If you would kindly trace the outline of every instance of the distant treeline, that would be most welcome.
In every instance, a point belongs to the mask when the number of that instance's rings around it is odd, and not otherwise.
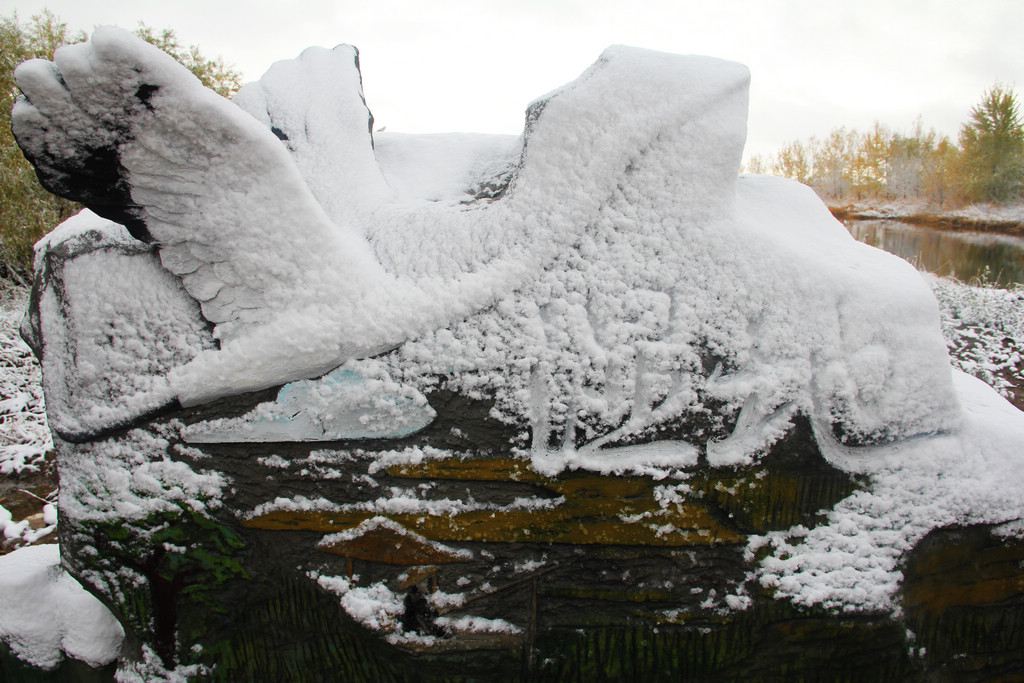
[[[836,200],[917,200],[942,208],[977,202],[1005,203],[1024,199],[1024,137],[1017,94],[998,83],[986,91],[961,128],[956,142],[925,128],[920,118],[908,134],[895,131],[878,122],[867,133],[841,127],[834,129],[822,140],[812,136],[807,142],[793,141],[773,155],[754,155],[744,167],[747,172],[784,176],[809,185],[821,196]]]

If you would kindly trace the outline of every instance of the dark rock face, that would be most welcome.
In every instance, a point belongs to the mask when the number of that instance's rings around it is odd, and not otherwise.
[[[198,664],[214,667],[217,677],[271,679],[298,655],[299,680],[313,680],[340,670],[354,680],[401,680],[414,672],[431,680],[472,672],[490,676],[497,664],[512,677],[559,679],[576,662],[575,649],[599,660],[644,641],[665,648],[684,634],[720,620],[721,597],[735,592],[744,580],[743,540],[748,529],[786,528],[795,519],[813,520],[816,511],[842,497],[856,485],[846,475],[822,466],[812,448],[803,461],[791,452],[767,456],[758,468],[693,473],[686,483],[704,497],[666,510],[654,497],[664,482],[642,477],[610,477],[581,473],[552,478],[535,475],[526,463],[509,457],[509,442],[500,423],[487,428],[487,408],[462,399],[463,411],[440,414],[429,430],[406,440],[426,449],[444,444],[456,425],[481,438],[466,460],[400,464],[378,470],[368,442],[313,444],[204,444],[201,451],[173,440],[165,453],[193,467],[223,475],[232,485],[221,506],[201,513],[174,507],[131,523],[118,519],[62,522],[61,537],[72,572],[103,598],[130,632],[129,646],[152,649],[168,668]],[[380,515],[368,506],[399,489],[422,491],[420,501],[458,501],[468,509],[451,513],[395,512],[385,515],[409,540],[404,551],[393,531],[373,541],[373,532],[338,541]],[[355,621],[328,589],[331,583],[312,576],[385,590],[393,596],[389,646],[374,627]],[[259,396],[166,415],[150,427],[163,433],[158,425],[247,411]],[[346,501],[349,511],[275,510],[253,515],[260,505],[281,498]],[[95,456],[63,441],[59,447],[64,476],[82,479],[72,463]],[[458,627],[459,617],[501,620],[504,630],[478,632]],[[291,649],[311,640],[329,648],[312,652]],[[750,486],[751,495],[739,499],[722,491]],[[255,658],[223,658],[225,652],[259,652]],[[645,517],[658,523],[623,523],[623,517]],[[676,656],[665,672],[678,672],[683,659]],[[373,447],[394,450],[403,443],[391,440]],[[68,481],[71,495],[85,496],[81,486]],[[300,614],[317,614],[315,621],[297,621]],[[807,428],[794,439],[809,445]],[[677,528],[659,535],[667,523]],[[474,428],[472,414],[483,416]]]
[[[706,678],[725,681],[815,676],[835,680],[929,680],[936,671],[974,672],[966,680],[987,680],[988,673],[1020,671],[1012,617],[1024,604],[1016,546],[993,540],[986,530],[935,532],[907,559],[903,617],[880,613],[845,614],[793,606],[748,583],[750,606],[737,612],[725,599],[745,585],[749,562],[743,551],[747,535],[817,523],[823,511],[862,485],[822,461],[805,423],[751,468],[695,468],[684,482],[695,495],[667,509],[655,497],[675,480],[569,473],[553,478],[536,475],[526,463],[508,457],[507,435],[483,418],[473,434],[485,437],[463,460],[374,466],[381,452],[401,448],[403,441],[202,445],[202,451],[172,438],[167,454],[190,467],[220,474],[232,484],[219,506],[197,513],[183,505],[134,521],[62,520],[61,537],[70,569],[111,607],[130,633],[125,657],[142,659],[148,648],[169,668],[201,664],[217,680],[311,680],[340,675],[347,680],[446,680],[466,676],[519,680]],[[386,512],[390,527],[367,525],[382,516],[370,507],[400,489],[417,491],[417,499],[497,506],[505,511]],[[424,448],[444,443],[455,425],[474,430],[471,414],[486,416],[487,408],[462,399],[464,413],[440,413],[428,432],[405,439]],[[150,426],[245,413],[269,396],[263,393],[166,415]],[[360,620],[359,604],[334,593],[341,582],[352,593],[371,586],[391,599],[373,604],[381,621]],[[259,505],[282,498],[345,501],[346,510],[258,510]],[[63,442],[60,447],[64,475],[82,479],[71,463],[88,455]],[[465,631],[465,617],[501,620],[508,630]],[[528,498],[551,506],[516,510],[508,504]],[[978,637],[954,636],[969,624]]]
[[[933,531],[920,542],[905,562],[902,601],[907,626],[914,634],[914,646],[922,655],[929,679],[967,681],[1012,680],[1019,677],[1024,666],[1024,579],[1021,569],[1024,564],[1024,543],[1017,539],[1003,537],[984,526],[946,528]]]

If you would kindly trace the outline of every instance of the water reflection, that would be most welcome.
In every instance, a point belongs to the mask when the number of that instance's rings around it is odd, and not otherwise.
[[[951,276],[966,282],[987,274],[988,279],[1002,287],[1024,282],[1024,238],[987,233],[951,232],[927,228],[889,220],[846,221],[845,226],[857,240],[900,256],[921,269],[943,276]]]

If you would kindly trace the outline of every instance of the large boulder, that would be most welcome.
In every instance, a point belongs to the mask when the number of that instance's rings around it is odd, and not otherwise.
[[[613,46],[578,79],[529,106],[523,136],[373,134],[354,48],[311,49],[240,91],[234,103],[218,98],[161,52],[117,29],[103,28],[84,43],[19,67],[13,131],[45,186],[90,208],[39,243],[33,309],[24,329],[41,358],[61,477],[61,540],[65,567],[112,610],[127,631],[121,675],[171,671],[197,677],[315,680],[329,674],[371,680],[487,674],[496,667],[525,678],[808,675],[859,666],[868,678],[916,674],[928,664],[910,650],[900,611],[902,558],[935,527],[970,524],[984,530],[1022,516],[1018,460],[1024,417],[950,369],[932,295],[908,263],[855,242],[808,188],[781,179],[737,174],[745,136],[748,72],[738,63]],[[838,635],[835,656],[791,662],[814,647],[800,628],[773,645],[749,637],[792,620]],[[939,627],[930,656],[960,665]]]

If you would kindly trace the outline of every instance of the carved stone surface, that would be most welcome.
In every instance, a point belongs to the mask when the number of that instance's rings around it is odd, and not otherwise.
[[[27,335],[40,356],[60,471],[63,566],[108,606],[126,630],[118,675],[226,680],[634,680],[815,678],[884,681],[1021,674],[1018,614],[1021,608],[1019,452],[1024,416],[948,368],[934,301],[909,265],[853,242],[807,189],[779,179],[736,176],[745,133],[747,72],[740,64],[612,47],[579,79],[532,105],[521,140],[480,136],[372,137],[354,49],[312,50],[277,66],[231,103],[213,97],[157,51],[114,29],[100,29],[90,42],[20,68],[14,133],[46,185],[123,225],[84,212],[41,242]]]

